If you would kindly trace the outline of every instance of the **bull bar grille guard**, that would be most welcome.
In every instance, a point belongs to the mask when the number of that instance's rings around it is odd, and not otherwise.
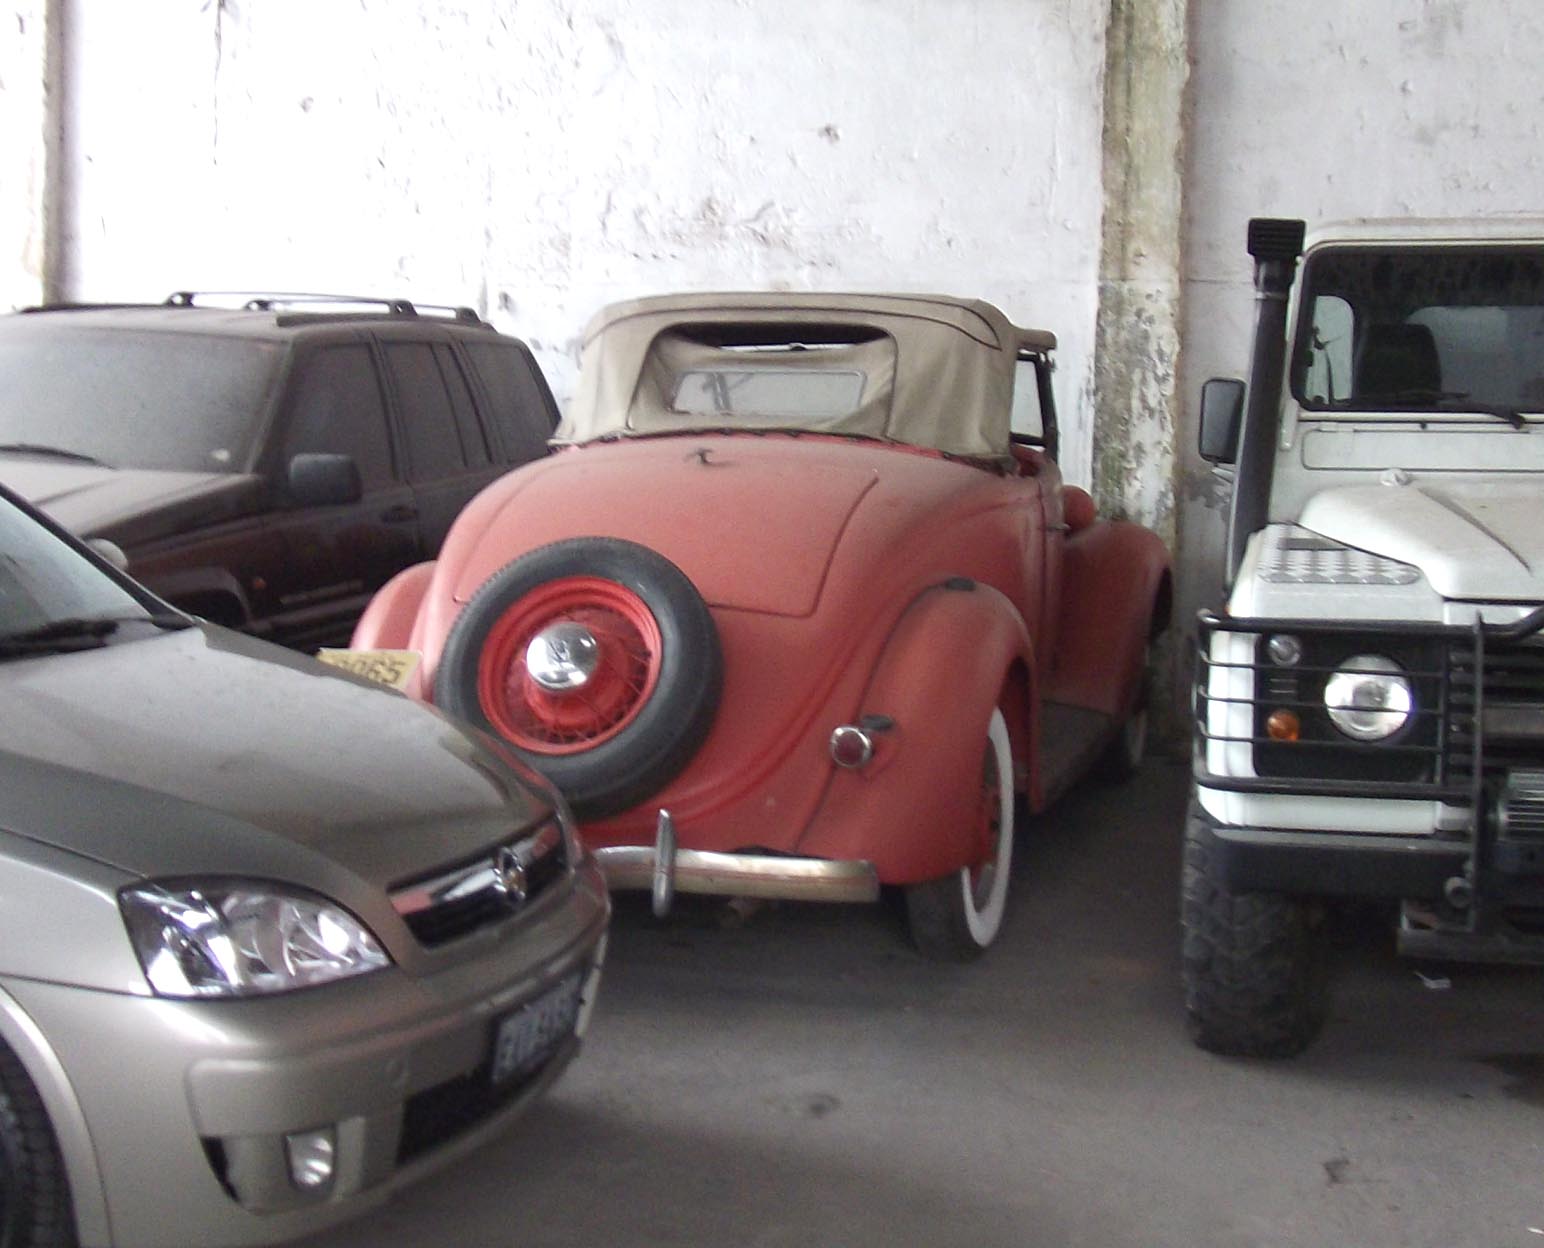
[[[1198,786],[1240,793],[1431,800],[1481,811],[1488,777],[1515,763],[1544,767],[1544,738],[1524,742],[1521,756],[1486,728],[1487,696],[1494,698],[1498,687],[1544,712],[1544,607],[1509,625],[1486,625],[1479,617],[1469,626],[1387,621],[1330,622],[1319,620],[1233,618],[1203,610],[1198,617],[1193,694],[1193,767]],[[1412,714],[1430,730],[1398,735],[1391,741],[1360,742],[1347,738],[1310,743],[1308,749],[1332,747],[1348,761],[1348,770],[1401,755],[1422,766],[1423,778],[1414,780],[1316,777],[1312,775],[1227,775],[1208,770],[1209,745],[1248,745],[1254,758],[1261,746],[1281,748],[1279,743],[1259,733],[1259,707],[1270,697],[1262,678],[1281,669],[1259,655],[1258,639],[1251,646],[1249,659],[1214,657],[1214,641],[1227,634],[1252,636],[1283,634],[1348,643],[1364,641],[1368,648],[1397,643],[1417,648],[1427,658],[1418,670],[1407,673],[1433,694],[1430,705],[1418,705]],[[1229,729],[1225,708],[1247,707],[1252,727],[1247,733]],[[1247,695],[1234,686],[1221,694],[1231,672],[1249,672]],[[1326,674],[1332,667],[1305,665],[1301,670],[1312,676]]]

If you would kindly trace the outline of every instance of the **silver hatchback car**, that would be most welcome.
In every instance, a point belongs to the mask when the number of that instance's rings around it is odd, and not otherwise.
[[[600,873],[578,844],[561,798],[507,754],[421,705],[310,660],[177,614],[0,489],[0,1243],[12,1248],[63,1245],[249,1245],[302,1236],[350,1216],[500,1130],[575,1054],[598,984],[610,906]]]

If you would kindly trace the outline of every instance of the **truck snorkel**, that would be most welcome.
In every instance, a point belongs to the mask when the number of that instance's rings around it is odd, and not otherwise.
[[[1305,237],[1305,222],[1294,219],[1255,218],[1249,221],[1247,249],[1255,261],[1256,317],[1248,391],[1235,477],[1227,545],[1226,580],[1231,584],[1238,570],[1248,538],[1266,523],[1285,359],[1288,298]]]

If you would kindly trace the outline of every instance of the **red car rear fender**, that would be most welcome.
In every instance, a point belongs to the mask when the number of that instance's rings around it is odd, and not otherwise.
[[[350,649],[422,649],[421,639],[414,635],[419,623],[421,605],[437,567],[433,560],[407,567],[394,576],[375,594],[356,626],[350,642]],[[419,700],[427,700],[426,686],[421,685],[422,669],[411,677],[407,692]]]
[[[1130,522],[1108,521],[1095,523],[1070,536],[1065,545],[1056,659],[1043,694],[1048,701],[1083,707],[1112,716],[1125,716],[1139,693],[1148,642],[1167,626],[1171,600],[1169,555],[1161,540],[1150,530]]]
[[[866,860],[874,864],[883,884],[908,884],[945,875],[974,861],[973,825],[989,719],[994,707],[1003,705],[1017,761],[1030,757],[1032,718],[1026,683],[1034,669],[1031,641],[1019,613],[1002,593],[979,582],[958,579],[920,594],[896,624],[862,699],[858,715],[887,716],[895,726],[875,734],[875,755],[867,767],[835,771],[821,806],[798,847],[800,853],[821,857]]]

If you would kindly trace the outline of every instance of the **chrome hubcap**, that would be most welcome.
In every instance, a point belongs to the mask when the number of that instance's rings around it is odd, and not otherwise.
[[[560,622],[545,629],[530,641],[525,656],[526,668],[533,680],[544,689],[553,692],[563,692],[581,688],[591,679],[600,662],[600,647],[594,635],[582,625],[571,622]]]

